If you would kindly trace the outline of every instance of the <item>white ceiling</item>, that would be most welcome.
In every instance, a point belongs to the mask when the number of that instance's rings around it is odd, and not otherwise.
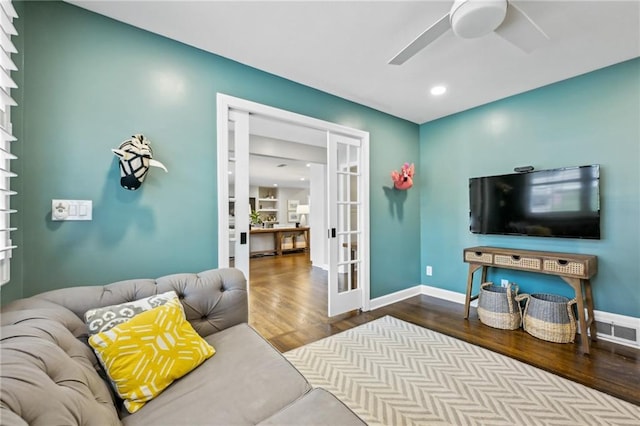
[[[418,123],[422,123],[623,61],[640,55],[640,1],[515,1],[550,37],[549,44],[527,55],[495,34],[472,40],[457,39],[450,31],[401,66],[387,64],[391,58],[429,26],[449,11],[452,1],[259,1],[126,1],[71,1],[69,2],[118,20],[370,107]],[[252,184],[269,186],[276,182],[280,187],[308,187],[308,161],[291,155],[286,160],[267,153],[251,156],[250,179]],[[324,147],[325,133],[252,117],[251,129],[252,135]],[[436,84],[447,85],[448,93],[436,99],[428,90]]]
[[[309,168],[304,161],[263,156],[254,155],[250,155],[249,161],[250,167],[250,185],[255,186],[277,186],[281,188],[309,188]],[[233,176],[230,176],[230,181],[233,181]]]
[[[493,33],[477,39],[458,39],[450,31],[401,66],[387,64],[393,56],[429,26],[449,11],[452,1],[188,1],[137,0],[133,1],[71,1],[73,4],[251,66],[417,123],[422,123],[636,57],[640,56],[640,0],[612,1],[530,1],[514,0],[551,38],[546,46],[526,54]],[[436,99],[428,91],[435,84],[446,84],[449,92]]]

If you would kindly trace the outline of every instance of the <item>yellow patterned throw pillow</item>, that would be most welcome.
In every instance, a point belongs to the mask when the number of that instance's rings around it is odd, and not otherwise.
[[[198,366],[215,353],[215,349],[200,337],[185,318],[181,303],[177,298],[163,305],[139,314],[127,322],[116,326],[107,331],[96,334],[89,338],[89,343],[94,349],[120,397],[124,399],[124,405],[131,414],[138,411],[145,403],[158,395],[175,380],[183,376]]]

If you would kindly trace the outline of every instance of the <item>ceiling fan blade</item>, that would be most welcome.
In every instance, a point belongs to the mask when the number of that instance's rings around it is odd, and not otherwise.
[[[389,64],[397,65],[401,65],[442,35],[451,28],[449,18],[449,14],[447,14],[427,29],[389,61]]]
[[[520,8],[511,2],[508,3],[506,16],[503,22],[495,31],[498,35],[525,52],[530,53],[534,50],[541,47],[549,41],[547,34]]]

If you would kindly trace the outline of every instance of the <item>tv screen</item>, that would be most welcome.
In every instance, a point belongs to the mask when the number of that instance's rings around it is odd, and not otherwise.
[[[599,165],[584,166],[483,177],[470,178],[469,184],[470,204],[470,232],[480,234],[498,234],[554,237],[600,239]]]

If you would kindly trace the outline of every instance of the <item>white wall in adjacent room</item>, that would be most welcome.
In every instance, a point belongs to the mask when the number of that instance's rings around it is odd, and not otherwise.
[[[327,224],[327,212],[326,201],[327,197],[326,188],[326,183],[327,167],[323,164],[311,164],[310,171],[310,212],[309,216],[310,236],[310,258],[313,266],[320,267],[324,269],[328,269],[326,229],[328,229]]]

